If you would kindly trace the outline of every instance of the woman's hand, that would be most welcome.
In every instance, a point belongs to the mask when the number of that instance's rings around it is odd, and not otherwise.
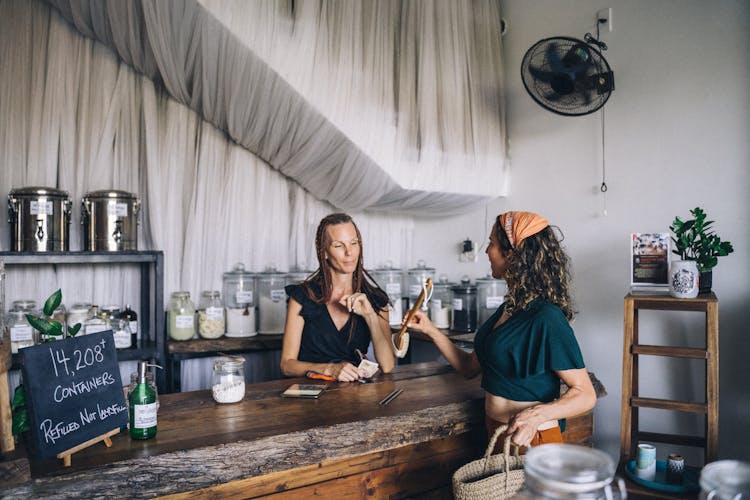
[[[356,293],[342,296],[338,302],[348,310],[348,311],[363,317],[371,316],[376,314],[370,302],[364,293]]]
[[[349,362],[343,361],[336,363],[328,363],[324,371],[325,374],[335,377],[338,381],[347,382],[355,381],[363,377],[365,374]]]
[[[417,310],[412,317],[412,318],[406,326],[410,329],[424,333],[429,336],[438,331],[425,312]],[[407,318],[406,315],[402,321],[402,325]]]
[[[508,434],[512,436],[510,441],[514,444],[521,446],[528,447],[537,433],[538,427],[549,419],[541,415],[539,406],[532,406],[521,411],[514,416],[509,423],[508,430]]]

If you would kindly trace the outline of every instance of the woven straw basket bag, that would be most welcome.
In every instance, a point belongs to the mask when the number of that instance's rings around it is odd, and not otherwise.
[[[505,438],[502,454],[491,455],[497,441],[501,433],[508,429],[506,424],[496,430],[491,438],[483,458],[472,461],[457,469],[452,478],[453,492],[456,500],[484,500],[507,499],[512,498],[524,485],[524,456],[519,456],[517,446],[512,456],[510,452],[510,436]]]

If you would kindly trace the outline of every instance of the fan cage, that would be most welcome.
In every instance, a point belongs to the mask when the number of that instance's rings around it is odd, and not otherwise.
[[[561,115],[570,116],[579,116],[589,114],[598,110],[607,102],[614,87],[613,77],[611,69],[601,52],[591,45],[579,39],[570,37],[553,37],[538,41],[527,51],[522,61],[521,68],[522,81],[529,95],[544,108]],[[576,62],[579,55],[590,60],[585,64],[581,63],[578,68],[585,67],[585,71],[574,71],[575,67],[569,68],[563,60],[569,58]],[[545,75],[553,80],[560,74],[560,79],[554,81],[557,85],[535,76],[534,72]],[[586,50],[583,54],[577,50]],[[575,89],[568,89],[571,84]]]

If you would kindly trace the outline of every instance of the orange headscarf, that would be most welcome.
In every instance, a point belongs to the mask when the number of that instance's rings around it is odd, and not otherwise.
[[[516,212],[510,211],[500,215],[500,222],[507,235],[511,245],[514,248],[524,239],[541,231],[549,225],[547,219],[530,212]]]

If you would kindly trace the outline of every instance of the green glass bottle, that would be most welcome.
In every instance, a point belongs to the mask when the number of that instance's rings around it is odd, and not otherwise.
[[[130,435],[132,439],[138,439],[143,440],[153,438],[157,432],[157,411],[156,392],[149,385],[146,378],[146,371],[148,364],[144,361],[138,361],[138,375],[137,384],[128,397],[130,409]]]

